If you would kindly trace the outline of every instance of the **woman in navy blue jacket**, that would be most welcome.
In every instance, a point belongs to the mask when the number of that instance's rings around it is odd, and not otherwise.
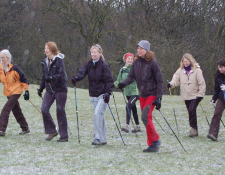
[[[67,87],[66,83],[67,79],[67,76],[63,59],[64,59],[64,54],[60,53],[55,43],[53,42],[49,42],[45,44],[45,53],[47,57],[43,60],[41,61],[43,73],[42,74],[42,79],[38,93],[39,96],[42,96],[43,89],[46,88],[46,93],[45,93],[42,105],[41,110],[43,117],[44,125],[46,134],[49,136],[45,139],[47,140],[51,140],[56,136],[58,135],[55,124],[49,111],[51,106],[56,99],[57,113],[57,117],[59,129],[60,138],[56,141],[61,142],[66,142],[68,141],[67,120],[65,110],[65,106],[67,98]]]

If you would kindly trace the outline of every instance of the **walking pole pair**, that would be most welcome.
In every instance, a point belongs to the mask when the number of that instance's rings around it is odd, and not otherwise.
[[[129,109],[128,104],[125,97],[124,91],[122,90],[123,95],[125,103],[126,103],[126,108],[130,119],[134,129],[135,129],[133,119],[131,118],[131,114]],[[136,132],[135,131],[135,135],[140,148],[141,148],[141,145],[138,139],[138,136]]]
[[[185,149],[178,138],[175,133],[166,119],[162,113],[160,109],[159,111],[161,115],[164,119],[171,130],[178,141],[186,153],[186,151]]]
[[[111,109],[108,103],[107,104],[108,106],[110,111],[115,123],[121,138],[124,145],[125,147],[125,144],[123,138],[119,129],[116,121]]]
[[[224,127],[225,127],[225,124],[223,123],[222,119],[220,119]],[[213,104],[213,106],[215,110],[215,106]]]
[[[179,131],[177,121],[175,110],[174,105],[174,104],[172,101],[173,111],[174,115],[177,129],[178,134],[179,136]],[[171,88],[169,88],[170,97],[172,97]],[[168,79],[167,82],[168,83],[169,83]]]
[[[121,126],[120,119],[118,113],[116,104],[114,94],[112,90],[112,94],[114,101],[115,106],[118,119],[120,128],[121,130]]]
[[[200,105],[203,113],[209,126],[210,126],[209,122],[205,114],[205,110],[204,112],[203,108],[200,101],[199,103]]]

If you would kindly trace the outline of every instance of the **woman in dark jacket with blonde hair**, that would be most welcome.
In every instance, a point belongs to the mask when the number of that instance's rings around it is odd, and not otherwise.
[[[42,67],[42,79],[38,93],[39,96],[42,96],[43,89],[46,88],[46,92],[43,99],[41,110],[43,117],[44,125],[46,134],[49,136],[45,139],[49,141],[51,140],[56,136],[58,135],[55,124],[49,111],[51,106],[54,102],[56,100],[57,113],[57,117],[59,129],[60,138],[56,141],[61,142],[68,142],[67,119],[65,111],[65,106],[67,98],[67,87],[66,83],[67,79],[67,76],[63,59],[64,59],[64,54],[60,53],[55,43],[53,42],[49,42],[45,44],[45,53],[47,57],[43,60],[41,61]]]
[[[105,112],[110,99],[110,97],[112,90],[113,81],[111,71],[109,66],[104,60],[103,51],[100,45],[98,44],[93,44],[90,50],[92,59],[83,66],[79,71],[76,76],[74,76],[71,80],[74,85],[79,81],[83,79],[87,75],[88,75],[89,85],[89,92],[90,100],[92,104],[94,111],[93,121],[94,125],[94,139],[92,143],[92,145],[103,145],[107,144],[107,134],[105,120]]]

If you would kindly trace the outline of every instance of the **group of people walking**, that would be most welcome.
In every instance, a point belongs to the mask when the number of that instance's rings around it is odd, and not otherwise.
[[[148,147],[142,152],[158,152],[160,144],[160,138],[153,124],[152,113],[154,109],[160,110],[163,91],[163,77],[158,63],[155,58],[155,54],[150,49],[150,43],[146,40],[141,40],[137,45],[137,52],[135,56],[131,53],[126,53],[123,58],[125,66],[120,69],[119,74],[115,83],[113,80],[109,64],[106,63],[103,54],[103,50],[99,44],[93,44],[90,50],[91,54],[91,60],[85,64],[71,80],[74,86],[88,75],[90,101],[93,107],[94,113],[93,117],[94,129],[94,138],[91,145],[103,145],[107,144],[107,134],[105,118],[105,112],[110,99],[113,87],[121,89],[127,101],[126,109],[126,122],[121,131],[128,132],[130,131],[131,110],[136,124],[131,132],[141,132],[136,105],[137,100],[140,100],[141,114],[141,118],[146,129]],[[65,56],[59,52],[57,45],[53,42],[49,42],[45,44],[45,52],[46,58],[41,61],[42,67],[42,78],[40,86],[37,90],[38,95],[42,98],[43,89],[46,89],[43,99],[41,109],[45,131],[48,135],[46,140],[50,141],[59,134],[58,142],[67,142],[69,137],[67,132],[68,126],[65,108],[67,97],[67,87],[66,82],[68,78],[63,60]],[[4,86],[3,92],[8,100],[2,110],[0,117],[0,136],[5,136],[7,126],[10,112],[12,111],[22,130],[21,135],[31,132],[20,107],[18,100],[25,89],[24,99],[29,101],[29,85],[25,75],[18,65],[11,62],[11,54],[7,49],[0,52],[1,65],[0,63],[0,81]],[[173,76],[171,81],[167,83],[167,88],[173,88],[180,85],[180,90],[181,96],[185,103],[189,116],[189,123],[191,128],[189,136],[194,137],[198,136],[198,130],[196,108],[205,95],[206,86],[202,71],[199,65],[191,54],[185,53],[181,59],[180,66]],[[213,97],[210,103],[212,106],[218,100],[207,137],[214,141],[217,141],[221,116],[225,108],[225,59],[222,59],[217,63],[218,69],[215,80],[215,88]],[[56,101],[57,113],[57,118],[59,130],[56,130],[56,125],[49,111],[54,101]]]

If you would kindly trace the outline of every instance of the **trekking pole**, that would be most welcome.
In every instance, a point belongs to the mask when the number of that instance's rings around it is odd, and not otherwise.
[[[223,123],[222,119],[220,119],[224,127],[225,127],[224,123]],[[215,110],[215,106],[213,104],[213,106]]]
[[[30,103],[42,114],[40,110],[29,100]]]
[[[120,128],[121,130],[121,125],[120,120],[117,109],[114,95],[113,90],[112,93],[114,101],[115,106],[118,119]]]
[[[206,116],[205,115],[205,111],[204,111],[202,106],[200,101],[199,103],[200,105],[203,113],[209,126],[210,126],[209,122]]]
[[[77,103],[76,90],[76,86],[74,86],[75,98],[76,109],[77,123],[78,137],[78,141],[80,145],[80,138],[79,131],[79,127],[78,114]]]
[[[125,147],[125,144],[123,138],[119,129],[116,121],[113,114],[111,109],[108,103],[107,104],[108,106],[110,111],[115,123],[121,138],[124,145]]]
[[[53,94],[54,97],[55,92],[55,90],[54,92],[50,83],[48,83]]]
[[[176,138],[186,153],[186,151],[185,149],[178,138],[175,133],[166,119],[160,110],[159,111],[161,115],[164,119],[173,133]]]
[[[134,129],[135,129],[133,120],[132,120],[130,111],[128,107],[128,104],[125,97],[123,89],[122,91],[123,95],[125,103],[126,103],[126,108],[129,116]],[[136,132],[135,131],[135,135],[137,139],[137,143],[138,142],[140,149],[141,147],[141,145],[138,139],[138,136]]]
[[[174,105],[174,104],[172,101],[173,111],[174,115],[177,129],[178,134],[179,136],[179,131],[177,121],[175,110]],[[170,97],[172,97],[171,88],[169,88]],[[169,83],[168,79],[167,82],[168,83]]]
[[[166,132],[159,123],[153,115],[152,115],[154,119],[163,131],[166,133]]]

